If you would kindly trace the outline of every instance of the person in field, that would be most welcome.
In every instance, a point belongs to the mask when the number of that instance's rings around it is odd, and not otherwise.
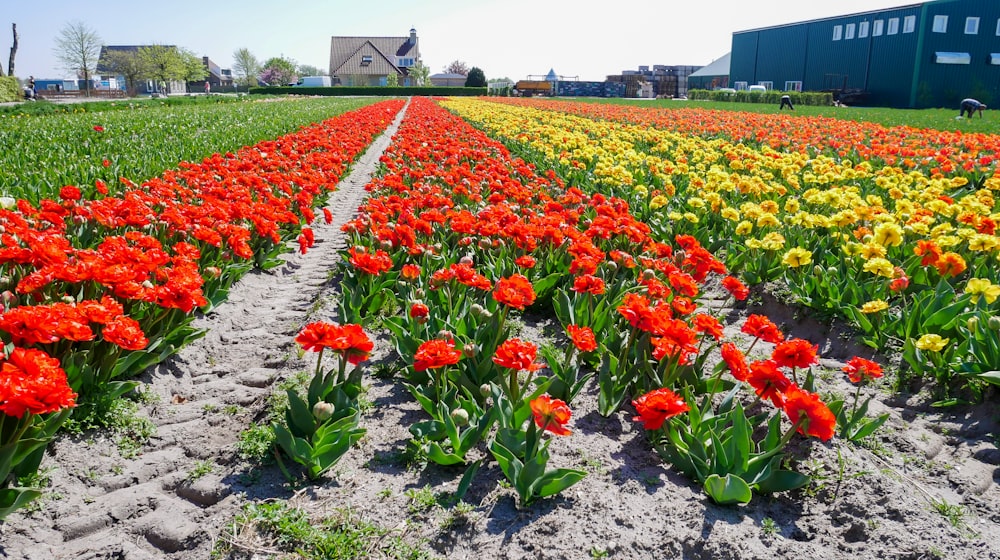
[[[795,111],[789,95],[782,95],[780,102],[779,111],[784,109],[787,106],[789,109]]]
[[[960,116],[964,116],[967,112],[969,118],[972,118],[975,111],[978,111],[981,119],[983,116],[983,111],[988,106],[972,98],[967,98],[962,101],[960,107]]]

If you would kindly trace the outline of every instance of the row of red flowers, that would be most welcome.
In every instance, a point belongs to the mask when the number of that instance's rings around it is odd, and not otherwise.
[[[344,256],[351,265],[344,282],[347,320],[357,321],[376,310],[391,292],[407,315],[386,320],[401,355],[413,364],[407,385],[437,424],[448,426],[450,411],[473,429],[489,414],[484,396],[491,395],[502,425],[490,448],[508,476],[510,446],[521,448],[520,462],[531,461],[532,436],[523,430],[521,410],[534,412],[539,429],[563,434],[568,414],[537,400],[546,390],[565,405],[582,389],[585,369],[597,367],[600,412],[610,415],[632,394],[640,423],[665,435],[667,418],[711,403],[711,394],[746,381],[758,396],[783,409],[793,424],[785,436],[758,450],[762,470],[795,432],[830,439],[838,420],[811,390],[811,376],[797,382],[796,371],[817,363],[816,347],[800,340],[779,341],[777,327],[764,327],[765,317],[750,320],[751,335],[780,343],[770,358],[747,365],[743,353],[730,344],[725,351],[734,379],[723,383],[720,370],[707,375],[703,370],[711,350],[723,343],[723,324],[693,303],[710,277],[727,273],[724,266],[691,237],[679,235],[674,246],[650,237],[650,228],[630,214],[627,201],[587,191],[588,185],[567,188],[553,172],[541,173],[510,155],[503,146],[426,100],[414,99],[394,141],[382,159],[383,173],[367,187],[372,193],[356,220],[345,226],[355,244]],[[531,307],[556,313],[572,345],[561,358],[557,350],[542,348],[549,372],[540,376],[536,344],[510,337],[508,314]],[[411,430],[430,457],[455,462],[468,442],[448,441],[443,432],[416,425]],[[748,290],[736,279],[725,275],[721,284],[736,297],[745,298]],[[521,444],[510,438],[521,429]]]
[[[37,206],[20,199],[14,209],[0,209],[0,280],[3,284],[0,336],[7,348],[0,380],[0,412],[18,419],[75,406],[78,392],[84,399],[103,392],[121,393],[132,385],[123,382],[200,334],[188,326],[195,310],[206,309],[224,298],[229,286],[253,265],[270,266],[285,248],[285,242],[298,234],[311,239],[307,225],[315,219],[314,207],[330,192],[353,159],[385,129],[403,105],[399,100],[374,104],[274,140],[241,149],[238,153],[216,154],[200,163],[182,162],[177,169],[137,185],[124,177],[114,191],[101,181],[91,188],[63,187],[59,200],[41,200]],[[13,507],[0,510],[0,520],[22,503],[13,499],[20,489],[8,488],[13,477],[27,475],[19,461],[37,467],[37,459],[24,460],[23,448],[0,473],[0,500]],[[19,431],[4,431],[6,449],[16,450],[19,438],[27,440],[33,425],[46,422],[28,418]],[[32,452],[38,460],[44,446]]]

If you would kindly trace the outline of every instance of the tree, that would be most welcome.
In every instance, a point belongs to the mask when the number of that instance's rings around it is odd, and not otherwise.
[[[57,58],[66,70],[84,78],[86,95],[90,96],[90,84],[91,76],[96,67],[103,41],[97,33],[81,21],[72,21],[62,29],[56,39],[56,44],[53,50]]]
[[[127,91],[129,96],[134,96],[137,90],[137,86],[140,81],[144,80],[147,74],[147,70],[139,56],[138,51],[112,50],[106,50],[98,65],[107,69],[117,75],[121,75],[124,78]]]
[[[261,67],[259,61],[248,49],[244,47],[234,52],[233,57],[233,71],[236,73],[237,83],[241,83],[249,88],[255,81],[260,71]]]
[[[387,75],[386,82],[386,87],[399,87],[399,82],[398,75],[395,71]]]
[[[479,67],[473,67],[469,70],[465,84],[465,87],[486,87],[487,83],[484,72]]]
[[[327,75],[328,71],[311,65],[303,64],[298,66],[297,71],[298,76],[318,76]]]
[[[150,46],[139,47],[138,56],[147,70],[147,77],[153,80],[159,89],[173,81],[184,80],[187,71],[183,58],[176,47],[156,44]],[[166,93],[157,89],[162,93]]]
[[[184,72],[183,80],[186,82],[200,82],[207,81],[209,77],[209,72],[205,64],[204,60],[193,52],[183,48],[178,50],[178,56],[180,57]]]
[[[413,77],[415,85],[420,86],[424,86],[428,85],[430,71],[429,67],[425,66],[419,59],[409,70],[409,75]]]
[[[468,66],[463,62],[458,60],[456,60],[445,67],[444,71],[447,73],[460,74],[464,76],[468,74],[469,72]]]
[[[18,47],[19,39],[19,35],[16,28],[16,23],[12,23],[12,30],[13,40],[10,52],[8,64],[8,76],[14,76],[15,58]],[[4,75],[3,74],[2,66],[0,66],[0,76]]]
[[[298,76],[296,72],[297,66],[295,61],[281,57],[272,57],[264,63],[260,76],[263,81],[271,85],[284,85],[297,82]]]

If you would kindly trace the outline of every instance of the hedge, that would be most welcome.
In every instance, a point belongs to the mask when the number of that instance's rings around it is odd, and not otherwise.
[[[0,76],[0,102],[7,102],[23,100],[23,90],[17,78],[10,76]]]
[[[264,87],[250,87],[250,94],[285,95],[353,96],[485,96],[487,92],[487,87],[416,87],[338,86],[316,87],[288,86],[268,86]]]
[[[688,91],[687,97],[691,100],[702,100],[730,102],[761,103],[779,105],[783,95],[789,95],[793,105],[799,105],[828,106],[833,104],[833,94],[829,92],[805,92],[768,90],[764,92],[743,90],[732,92],[717,90],[709,90],[693,89]]]

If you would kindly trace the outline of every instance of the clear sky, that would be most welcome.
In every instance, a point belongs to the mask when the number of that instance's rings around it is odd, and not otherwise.
[[[515,80],[554,69],[557,74],[595,81],[640,65],[704,65],[729,52],[734,31],[919,3],[915,0],[627,0],[612,1],[560,0],[245,0],[168,0],[157,2],[110,0],[47,0],[39,5],[29,0],[9,0],[0,11],[0,60],[5,72],[12,39],[10,24],[16,22],[20,37],[14,72],[21,77],[52,78],[69,76],[52,54],[56,36],[69,21],[81,21],[110,45],[171,44],[186,48],[229,69],[234,51],[245,46],[260,60],[282,55],[300,63],[328,69],[331,36],[406,36],[412,26],[417,30],[422,58],[433,74],[441,71],[454,59],[482,68],[488,78],[510,77]]]

